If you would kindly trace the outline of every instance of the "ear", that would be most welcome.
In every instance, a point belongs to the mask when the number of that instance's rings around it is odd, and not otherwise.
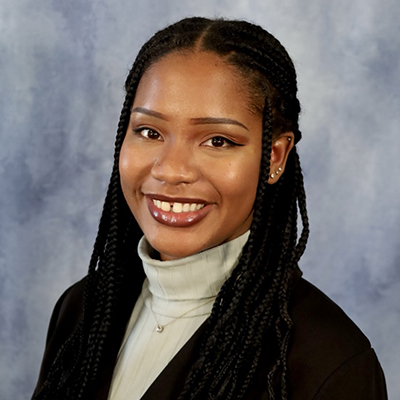
[[[294,134],[291,132],[287,132],[282,134],[273,142],[271,150],[270,175],[268,181],[269,184],[273,184],[277,182],[283,173],[285,169],[286,162],[289,154],[294,145]]]

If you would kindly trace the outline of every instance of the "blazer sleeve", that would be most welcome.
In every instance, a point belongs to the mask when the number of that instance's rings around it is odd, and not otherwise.
[[[385,380],[381,367],[373,349],[368,350],[356,355],[338,367],[325,381],[314,398],[314,400],[387,400],[387,394]]]

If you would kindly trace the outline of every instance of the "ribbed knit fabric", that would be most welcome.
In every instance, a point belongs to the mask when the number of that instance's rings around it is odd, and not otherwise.
[[[132,313],[118,357],[110,391],[109,400],[138,400],[161,372],[207,318],[211,311],[216,295],[237,264],[243,247],[249,237],[249,231],[241,236],[227,243],[183,259],[168,261],[162,261],[150,258],[154,251],[144,237],[138,244],[138,252],[143,264],[146,276],[141,293]],[[156,331],[157,325],[165,326],[161,333]]]

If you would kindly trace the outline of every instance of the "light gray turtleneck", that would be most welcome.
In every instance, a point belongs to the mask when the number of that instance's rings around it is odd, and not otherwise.
[[[132,313],[119,354],[111,385],[109,400],[137,400],[142,396],[151,384],[206,319],[210,313],[217,294],[237,264],[243,247],[249,237],[249,231],[236,239],[205,251],[179,260],[161,261],[149,257],[154,251],[144,237],[139,242],[138,253],[142,261],[146,276],[141,293]],[[162,333],[155,330],[159,324],[164,327]]]

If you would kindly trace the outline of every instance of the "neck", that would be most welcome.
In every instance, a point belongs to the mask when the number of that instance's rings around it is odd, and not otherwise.
[[[176,260],[163,261],[152,258],[156,253],[144,236],[138,244],[138,253],[143,263],[144,271],[147,277],[147,281],[148,289],[153,300],[154,308],[158,308],[156,303],[167,301],[167,302],[176,301],[196,301],[208,299],[216,296],[220,290],[223,284],[229,277],[236,266],[241,255],[242,249],[248,238],[249,232],[246,233],[231,241],[191,256]]]

